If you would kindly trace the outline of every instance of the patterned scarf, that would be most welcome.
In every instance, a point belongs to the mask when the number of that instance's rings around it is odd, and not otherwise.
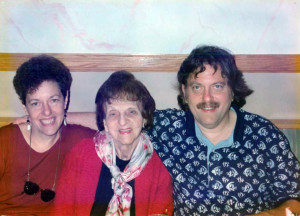
[[[127,183],[138,176],[146,165],[152,156],[153,152],[153,147],[148,136],[141,132],[139,143],[134,151],[129,163],[125,168],[123,172],[120,172],[119,168],[116,165],[116,153],[114,144],[111,135],[105,131],[101,131],[96,134],[94,138],[95,148],[97,153],[99,157],[106,165],[109,168],[112,175],[112,189],[114,190],[114,194],[108,206],[106,213],[107,216],[130,216],[130,207],[133,194],[131,186]]]

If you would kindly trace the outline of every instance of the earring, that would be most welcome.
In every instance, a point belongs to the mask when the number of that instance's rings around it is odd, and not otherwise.
[[[31,130],[31,126],[29,118],[29,116],[27,116],[27,122],[26,120],[27,126],[27,130],[30,131]]]
[[[67,115],[65,110],[64,119],[64,125],[67,126],[67,121],[66,119]]]

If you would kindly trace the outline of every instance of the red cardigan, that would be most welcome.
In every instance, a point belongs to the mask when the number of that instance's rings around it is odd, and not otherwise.
[[[92,138],[83,140],[72,149],[65,159],[63,169],[56,190],[56,195],[52,215],[89,215],[94,202],[95,196],[101,169],[102,163],[95,150],[95,145]],[[135,192],[135,212],[137,216],[143,216],[153,214],[165,213],[172,216],[173,211],[172,184],[170,175],[156,153],[155,151],[152,157],[140,175],[135,180],[134,188]]]

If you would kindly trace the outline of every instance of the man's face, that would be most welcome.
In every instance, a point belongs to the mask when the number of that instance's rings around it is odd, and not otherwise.
[[[216,72],[213,67],[207,64],[205,66],[206,69],[195,77],[194,73],[190,74],[187,81],[187,86],[182,85],[182,90],[184,94],[185,99],[195,119],[198,126],[202,129],[214,129],[221,128],[227,124],[229,120],[229,111],[233,96],[231,89],[227,83],[227,79],[222,77],[220,68],[218,68]]]

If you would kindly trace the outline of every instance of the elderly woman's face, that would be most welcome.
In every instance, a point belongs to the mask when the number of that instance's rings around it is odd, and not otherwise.
[[[33,131],[33,132],[43,136],[51,136],[56,135],[61,125],[64,118],[64,111],[67,101],[63,96],[57,83],[53,81],[43,81],[37,89],[37,90],[30,94],[27,94],[26,99],[26,109],[29,115]]]
[[[111,100],[110,104],[106,103],[106,114],[105,118],[104,123],[105,130],[109,132],[112,136],[115,145],[131,145],[135,148],[139,141],[139,137],[142,129],[143,123],[143,118],[139,107],[137,102],[133,101],[123,100]]]

